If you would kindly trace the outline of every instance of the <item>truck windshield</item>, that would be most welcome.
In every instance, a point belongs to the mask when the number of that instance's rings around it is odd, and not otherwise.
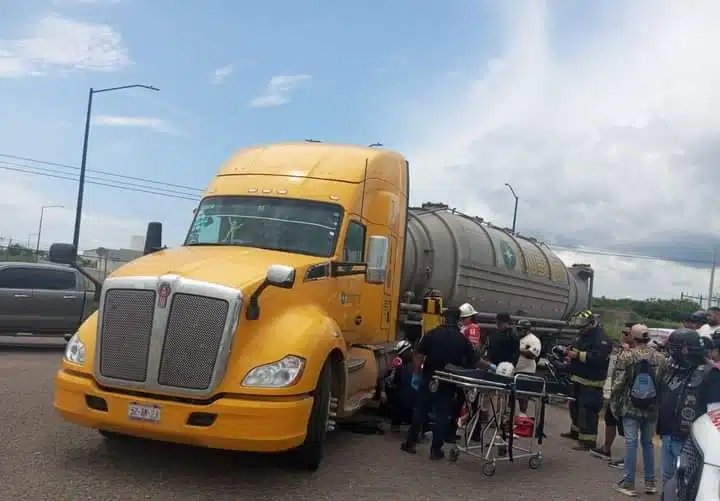
[[[253,247],[326,257],[333,255],[343,212],[342,207],[334,204],[293,199],[243,196],[219,196],[205,198],[200,204],[185,242],[185,246],[214,245],[231,245]]]

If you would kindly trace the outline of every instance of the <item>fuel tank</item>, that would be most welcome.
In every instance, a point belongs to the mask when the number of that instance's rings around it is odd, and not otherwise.
[[[508,230],[491,225],[480,218],[469,216],[450,209],[446,205],[426,203],[421,208],[409,208],[406,242],[401,289],[403,293],[412,292],[416,298],[421,297],[431,288],[440,292],[446,305],[456,306],[469,301],[479,313],[507,312],[513,315],[550,320],[565,320],[573,313],[591,306],[593,271],[589,265],[579,264],[566,267],[562,260],[546,246],[534,239],[511,234]]]

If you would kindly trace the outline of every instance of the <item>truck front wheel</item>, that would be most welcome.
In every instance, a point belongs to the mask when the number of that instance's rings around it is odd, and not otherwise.
[[[294,462],[301,470],[316,471],[319,467],[322,461],[330,414],[332,374],[332,366],[331,361],[327,360],[322,368],[317,386],[313,394],[314,400],[308,424],[306,439],[302,445],[293,451]]]

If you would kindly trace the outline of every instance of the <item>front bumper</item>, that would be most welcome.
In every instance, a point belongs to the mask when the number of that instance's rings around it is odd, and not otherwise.
[[[313,401],[312,396],[299,396],[291,398],[266,399],[238,396],[221,398],[206,405],[197,405],[110,392],[101,389],[90,376],[61,369],[56,376],[54,406],[65,420],[80,425],[149,439],[222,449],[256,452],[278,452],[292,449],[302,444],[305,438]],[[154,405],[161,407],[161,418],[157,424],[128,419],[128,406],[132,403]],[[205,413],[217,415],[211,425],[195,426],[187,423],[191,413]],[[103,399],[108,410],[96,410],[88,405],[88,396]]]

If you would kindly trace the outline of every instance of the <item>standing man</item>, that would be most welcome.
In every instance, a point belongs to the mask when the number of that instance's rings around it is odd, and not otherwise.
[[[677,461],[684,443],[688,439],[693,422],[699,417],[706,413],[709,404],[720,403],[720,371],[706,357],[706,349],[697,330],[682,328],[671,333],[667,344],[671,359],[670,363],[659,377],[660,397],[657,431],[662,440],[661,467],[663,486],[675,475]]]
[[[573,450],[589,451],[596,446],[599,417],[604,401],[603,390],[606,382],[612,348],[612,344],[592,312],[587,309],[573,316],[570,321],[570,326],[578,329],[579,334],[572,348],[565,353],[570,360],[570,367],[571,379],[574,384],[574,400],[570,405],[570,412],[572,423],[570,431],[560,436],[578,441]]]
[[[497,330],[488,336],[487,343],[487,358],[492,364],[497,365],[503,362],[509,362],[513,364],[513,368],[517,364],[520,354],[520,343],[516,331],[511,324],[511,316],[507,313],[498,313],[496,316]]]
[[[420,340],[415,350],[414,363],[413,385],[418,391],[413,419],[406,438],[400,448],[405,452],[415,455],[417,442],[424,423],[432,409],[435,408],[435,420],[430,455],[430,459],[435,460],[444,458],[443,445],[448,434],[456,389],[453,385],[442,382],[434,382],[432,379],[435,372],[450,364],[466,367],[474,367],[478,362],[477,353],[470,342],[459,330],[459,309],[448,308],[444,313],[444,323],[426,333]]]
[[[625,449],[624,474],[614,489],[628,496],[636,496],[635,483],[638,443],[639,437],[642,450],[645,493],[654,495],[657,491],[655,476],[655,454],[653,440],[656,428],[659,400],[658,375],[663,373],[665,369],[666,359],[661,353],[649,347],[650,336],[647,326],[637,323],[630,329],[634,347],[623,351],[618,355],[613,376],[610,404],[616,415],[621,417],[623,426],[626,445]]]
[[[593,456],[609,461],[609,466],[618,469],[623,469],[624,465],[624,459],[612,460],[611,449],[613,444],[618,434],[623,437],[622,419],[615,415],[609,403],[605,408],[604,420],[605,424],[604,443],[601,447],[594,448],[590,451]],[[625,351],[633,347],[631,332],[634,322],[626,322],[621,332],[621,346],[617,354],[616,359],[622,356]],[[611,390],[615,364],[611,359],[608,372],[611,382]]]
[[[460,321],[461,325],[460,330],[471,343],[476,350],[480,349],[482,344],[480,327],[475,323],[474,318],[477,312],[470,303],[464,303],[459,308]]]

